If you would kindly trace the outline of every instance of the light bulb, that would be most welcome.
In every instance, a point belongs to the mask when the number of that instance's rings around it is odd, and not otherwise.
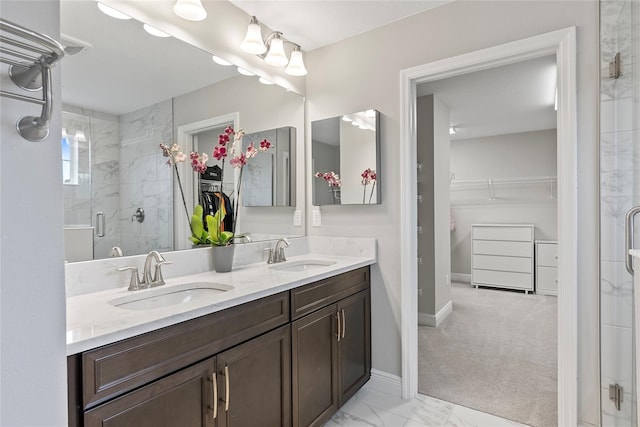
[[[241,74],[247,76],[254,76],[255,74],[243,68],[239,67],[237,67],[237,71]]]
[[[242,50],[248,53],[255,54],[259,55],[265,53],[267,49],[263,41],[261,32],[261,28],[255,16],[253,16],[248,26],[246,35],[240,46]]]
[[[127,20],[132,19],[132,17],[111,7],[99,2],[96,4],[100,11],[101,11],[107,15],[116,19]]]
[[[307,71],[304,64],[301,50],[297,45],[291,53],[289,64],[285,70],[287,74],[295,76],[303,76],[307,74]]]
[[[282,66],[287,64],[288,62],[284,49],[284,45],[283,41],[280,37],[280,33],[276,32],[275,36],[271,41],[268,53],[264,60],[268,64],[274,66]]]
[[[144,24],[143,27],[145,31],[151,35],[158,37],[166,38],[167,37],[171,37],[170,35],[148,24]]]
[[[212,58],[214,62],[220,65],[224,66],[228,66],[232,65],[232,63],[221,58],[215,55],[213,55]]]
[[[200,1],[201,0],[177,0],[173,8],[174,13],[178,16],[186,20],[193,21],[202,21],[207,17],[207,13]]]

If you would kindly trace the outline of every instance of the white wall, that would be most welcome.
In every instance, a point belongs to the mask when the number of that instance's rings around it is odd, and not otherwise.
[[[55,100],[50,136],[43,142],[28,142],[18,135],[15,128],[16,122],[21,116],[39,114],[40,108],[32,104],[0,98],[1,119],[0,134],[2,145],[0,152],[0,411],[0,426],[62,426],[67,424],[66,387],[66,339],[63,236],[63,191],[61,167],[61,132],[60,65],[53,68],[53,91]],[[0,1],[0,14],[3,18],[57,38],[59,37],[58,1]],[[26,94],[7,79],[7,67],[3,65],[0,71],[2,90]],[[30,95],[40,96],[39,92]]]
[[[449,171],[448,162],[450,155],[449,110],[435,95],[428,95],[417,99],[417,160],[422,166],[418,173],[418,192],[424,199],[418,205],[418,224],[423,230],[418,235],[418,255],[423,261],[418,266],[418,286],[423,292],[418,297],[418,311],[419,323],[434,326],[437,319],[435,317],[451,300],[449,281],[451,259],[449,254],[450,238],[448,225],[449,221]]]
[[[401,373],[400,312],[400,239],[410,237],[400,235],[399,195],[403,190],[400,185],[400,159],[398,147],[400,135],[399,74],[400,70],[492,46],[571,26],[577,26],[578,191],[579,337],[578,385],[580,418],[594,424],[599,423],[598,360],[598,246],[597,223],[598,213],[597,194],[598,178],[597,99],[598,60],[597,51],[598,21],[598,2],[586,0],[541,2],[533,1],[455,1],[432,10],[314,51],[307,53],[307,122],[367,108],[375,108],[381,112],[381,166],[382,204],[374,206],[322,206],[322,227],[309,227],[308,235],[373,236],[378,239],[378,264],[372,268],[372,332],[373,368],[397,375]],[[310,193],[309,178],[306,185]],[[307,125],[307,142],[310,131]]]
[[[454,185],[451,191],[451,210],[455,224],[455,230],[451,232],[451,273],[471,274],[471,225],[475,223],[518,223],[535,224],[535,240],[557,240],[557,204],[555,183],[550,187],[548,182],[534,184],[496,184],[494,188],[495,200],[489,200],[489,193],[486,186],[462,187]],[[520,178],[548,176],[556,176],[557,152],[556,129],[451,141],[450,169],[457,180]]]

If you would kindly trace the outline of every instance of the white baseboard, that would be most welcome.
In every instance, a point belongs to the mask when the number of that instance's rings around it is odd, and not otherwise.
[[[370,390],[398,397],[401,397],[402,393],[402,385],[400,377],[383,371],[372,369],[371,372],[371,377],[364,387]]]
[[[436,327],[440,325],[448,316],[452,311],[452,301],[450,300],[440,309],[436,315],[431,315],[423,313],[418,313],[418,323],[419,325]]]
[[[471,283],[471,274],[459,273],[451,273],[451,281],[467,283]]]

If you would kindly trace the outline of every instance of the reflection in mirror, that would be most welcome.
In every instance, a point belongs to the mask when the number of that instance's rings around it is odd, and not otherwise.
[[[267,206],[295,206],[295,181],[290,178],[295,175],[295,164],[291,163],[291,158],[295,159],[295,151],[296,129],[292,127],[284,127],[265,131],[246,134],[243,140],[243,148],[245,152],[251,143],[258,148],[264,140],[270,142],[270,148],[248,162],[243,170],[242,191],[242,206],[262,207]]]
[[[145,33],[140,22],[116,20],[101,13],[94,2],[61,0],[61,29],[63,45],[74,48],[61,65],[63,110],[62,124],[67,136],[63,144],[62,166],[65,174],[65,249],[67,262],[109,257],[115,247],[121,248],[125,256],[146,253],[152,250],[166,251],[183,248],[174,237],[175,225],[184,226],[184,212],[179,216],[174,213],[174,175],[162,155],[159,144],[179,143],[187,154],[194,148],[175,137],[178,126],[210,117],[234,113],[247,132],[281,126],[292,126],[303,129],[303,98],[276,85],[269,86],[269,94],[249,92],[260,85],[255,77],[239,76],[234,67],[224,67],[213,62],[210,54],[174,38],[156,38]],[[263,215],[283,236],[304,235],[304,228],[291,226],[292,207],[287,212],[279,211]],[[284,123],[271,113],[278,110],[283,98],[287,98],[289,120]],[[258,235],[274,230],[270,224],[255,220],[250,226]],[[145,211],[145,219],[140,223],[134,216],[139,207]],[[260,115],[260,123],[251,119]],[[220,99],[210,95],[214,91]]]
[[[313,206],[340,204],[380,204],[380,187],[378,181],[380,159],[379,154],[380,145],[379,136],[379,112],[375,110],[368,110],[312,122],[312,170],[311,174],[313,193]]]

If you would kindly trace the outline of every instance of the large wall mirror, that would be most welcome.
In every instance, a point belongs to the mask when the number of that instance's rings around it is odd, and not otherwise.
[[[379,112],[372,109],[329,118],[312,122],[312,169],[311,174],[313,193],[312,201],[314,206],[330,205],[379,204],[381,201],[379,179],[380,149]]]
[[[179,143],[186,154],[198,147],[199,139],[204,141],[207,135],[194,133],[179,135],[178,129],[193,123],[233,116],[229,122],[250,135],[278,129],[289,129],[290,145],[280,157],[272,156],[272,206],[240,206],[241,232],[250,234],[253,240],[304,235],[304,226],[293,226],[293,211],[305,202],[295,185],[287,187],[282,180],[297,181],[304,177],[296,147],[301,147],[304,133],[304,103],[302,97],[279,86],[260,84],[257,78],[238,74],[236,67],[219,65],[212,60],[212,55],[173,37],[153,37],[143,30],[143,24],[134,20],[118,20],[101,13],[93,1],[61,0],[61,38],[69,53],[61,64],[62,83],[63,163],[65,207],[65,251],[69,262],[120,255],[112,249],[117,246],[125,256],[142,254],[152,250],[165,251],[189,247],[176,234],[176,229],[185,226],[186,216],[174,207],[180,196],[174,192],[175,174],[162,155],[159,144]],[[297,169],[276,172],[276,168],[297,165]],[[187,187],[187,191],[197,191],[196,185]],[[212,167],[216,160],[208,153]],[[195,183],[195,176],[188,176]]]

